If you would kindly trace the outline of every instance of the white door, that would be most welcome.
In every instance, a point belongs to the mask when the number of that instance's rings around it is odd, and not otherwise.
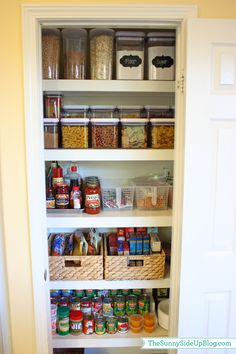
[[[189,21],[187,45],[186,92],[186,111],[184,193],[182,255],[180,292],[179,337],[236,337],[236,279],[235,275],[236,265],[236,20],[213,20],[197,19]],[[211,349],[210,354],[219,352]],[[202,354],[208,352],[199,350]]]

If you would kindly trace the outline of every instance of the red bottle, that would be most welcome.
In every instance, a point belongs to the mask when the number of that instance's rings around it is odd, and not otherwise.
[[[101,206],[100,195],[100,189],[99,185],[95,183],[91,183],[87,182],[87,185],[85,191],[85,212],[89,214],[96,214],[100,213]]]

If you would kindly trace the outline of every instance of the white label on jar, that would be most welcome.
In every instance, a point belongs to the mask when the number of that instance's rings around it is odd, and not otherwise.
[[[144,66],[144,51],[130,51],[122,50],[116,52],[116,78],[119,79],[143,80]]]
[[[148,79],[151,80],[174,80],[175,78],[175,47],[173,46],[155,46],[153,47],[149,47],[148,50]]]

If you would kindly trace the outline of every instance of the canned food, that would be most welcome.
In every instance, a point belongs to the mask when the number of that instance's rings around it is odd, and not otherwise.
[[[80,303],[80,307],[81,311],[85,314],[87,314],[91,315],[92,309],[92,302],[90,298],[86,297],[85,297],[81,299]]]
[[[109,295],[111,296],[115,296],[119,294],[119,290],[117,289],[113,289],[109,290]]]
[[[121,333],[127,333],[128,331],[128,318],[126,317],[119,317],[118,320],[118,332]]]
[[[79,289],[80,290],[75,290],[75,296],[80,297],[85,297],[85,290],[81,290]]]
[[[99,289],[101,290],[97,290],[97,296],[100,297],[108,297],[109,295],[109,290],[105,289]]]
[[[103,299],[103,315],[107,317],[112,316],[113,316],[113,299],[108,297],[107,297]]]
[[[132,294],[138,296],[139,296],[143,293],[143,289],[132,289]]]
[[[74,296],[74,290],[67,289],[63,289],[62,291],[61,289],[62,296],[65,297],[70,296]]]
[[[126,295],[130,295],[131,291],[130,289],[122,289],[121,291],[121,295],[128,296]]]
[[[125,297],[122,295],[116,295],[114,299],[114,315],[117,316],[124,316],[125,314]]]
[[[111,316],[106,319],[106,330],[108,334],[115,334],[117,332],[118,326],[118,321],[117,317],[113,316]]]
[[[58,297],[51,297],[50,301],[52,305],[53,304],[58,305],[60,301],[60,296],[56,296]]]
[[[150,295],[146,294],[142,294],[144,295],[140,295],[138,302],[138,313],[142,315],[143,315],[150,312]]]
[[[106,320],[104,316],[102,315],[97,315],[95,318],[95,333],[99,335],[102,335],[106,333]]]
[[[57,312],[58,320],[58,334],[61,335],[65,335],[69,334],[69,316],[70,310],[69,308],[65,306],[66,307],[59,307]]]
[[[102,302],[102,298],[100,297],[95,297],[92,302],[92,310],[93,314],[99,314],[97,313],[101,314],[102,312],[103,305]]]
[[[78,310],[76,311],[80,310],[80,298],[76,297],[74,297],[71,299],[70,308],[72,310]]]
[[[61,296],[61,290],[56,290],[58,289],[54,290],[55,289],[51,290],[50,291],[50,296],[52,297],[56,297]]]
[[[86,291],[85,289],[86,295],[86,297],[91,298],[95,297],[96,295],[97,297],[97,291],[93,289],[87,289]]]
[[[136,314],[137,312],[137,296],[133,295],[129,295],[128,297],[127,295],[126,304],[126,314],[129,316],[133,314]]]
[[[69,296],[65,297],[61,297],[59,301],[58,302],[58,307],[69,306],[71,301],[71,297]]]
[[[89,335],[94,333],[94,319],[93,315],[85,314],[84,313],[83,324],[83,330],[84,334]]]

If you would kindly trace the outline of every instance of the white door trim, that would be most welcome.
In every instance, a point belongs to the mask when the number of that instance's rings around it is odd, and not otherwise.
[[[28,182],[28,198],[31,246],[33,285],[36,323],[35,327],[37,354],[44,354],[50,351],[49,306],[47,294],[48,282],[44,280],[44,272],[48,271],[47,251],[46,242],[41,242],[46,230],[46,216],[44,200],[45,190],[44,182],[43,135],[43,128],[41,122],[43,115],[41,91],[42,93],[40,38],[40,26],[44,24],[56,26],[58,24],[75,24],[88,27],[109,25],[113,27],[143,27],[147,28],[166,27],[181,28],[179,35],[180,48],[178,52],[179,59],[176,89],[181,85],[181,66],[184,67],[185,47],[185,24],[186,20],[197,16],[197,7],[193,6],[129,5],[125,6],[107,5],[54,5],[22,5],[23,25],[24,79],[25,105],[26,135],[27,170]],[[178,322],[179,285],[180,265],[180,246],[182,202],[183,151],[184,143],[183,139],[177,143],[178,158],[176,158],[175,171],[178,178],[176,189],[178,194],[174,202],[176,212],[174,212],[173,221],[175,232],[173,236],[175,240],[172,250],[175,255],[172,260],[172,268],[174,272],[171,280],[172,284],[172,299],[171,310],[174,320],[171,324],[170,333],[173,337],[177,334]],[[184,95],[179,88],[177,94],[179,103],[177,109],[179,116],[183,117]],[[184,121],[182,117],[182,121],[176,128],[183,132]]]

